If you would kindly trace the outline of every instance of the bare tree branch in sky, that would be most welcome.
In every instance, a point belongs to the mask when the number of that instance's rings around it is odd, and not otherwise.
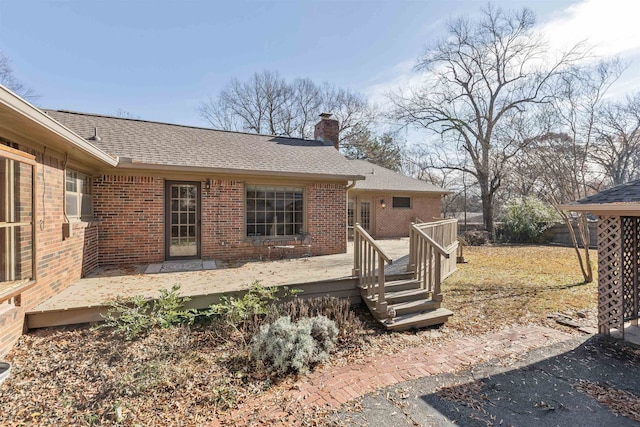
[[[0,83],[21,97],[30,102],[35,102],[40,96],[31,88],[27,86],[15,77],[11,63],[11,59],[2,52],[0,50]]]
[[[423,85],[391,96],[395,118],[407,124],[412,124],[440,135],[442,140],[457,156],[452,163],[442,161],[440,168],[460,169],[461,157],[468,156],[469,167],[463,168],[476,179],[480,188],[485,226],[489,232],[493,233],[495,193],[501,188],[509,160],[520,151],[528,139],[521,136],[527,114],[535,105],[547,102],[554,96],[547,88],[572,64],[584,57],[581,47],[577,45],[553,60],[549,59],[546,42],[534,31],[535,17],[528,8],[515,12],[506,12],[489,6],[483,13],[482,19],[474,22],[462,17],[450,23],[447,36],[435,46],[428,48],[418,61],[417,69],[424,72],[425,80]]]

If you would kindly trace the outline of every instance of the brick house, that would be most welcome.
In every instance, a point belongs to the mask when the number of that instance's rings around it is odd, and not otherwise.
[[[383,214],[394,211],[394,197],[410,197],[409,208],[397,208],[402,214],[399,225],[417,214],[423,221],[439,215],[441,190],[428,195],[415,189],[370,193],[368,188],[357,188],[366,175],[359,162],[346,160],[337,150],[337,122],[325,114],[316,127],[315,140],[251,134],[63,111],[40,110],[0,85],[0,289],[0,356],[6,352],[24,330],[24,313],[101,265],[156,263],[167,260],[193,258],[229,260],[254,257],[263,251],[265,242],[297,243],[302,235],[312,235],[311,255],[344,253],[347,247],[347,191],[362,205],[366,193],[372,196],[371,202],[379,203],[379,197],[388,197],[389,208],[373,221],[380,229],[379,237],[401,234]],[[372,167],[378,174],[389,173],[384,168]],[[301,254],[309,249],[296,245]],[[434,206],[423,207],[430,200]]]
[[[375,238],[407,237],[409,233],[409,223],[414,222],[430,222],[441,216],[441,198],[450,192],[441,188],[370,163],[363,160],[351,160],[352,165],[358,174],[365,176],[364,180],[356,181],[354,186],[348,190],[348,226],[352,227],[355,223],[359,223]]]

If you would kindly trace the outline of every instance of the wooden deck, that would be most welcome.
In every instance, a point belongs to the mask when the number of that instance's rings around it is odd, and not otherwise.
[[[292,286],[303,290],[303,297],[321,296],[330,293],[335,296],[349,298],[355,303],[361,300],[357,279],[351,276],[353,267],[353,247],[350,242],[347,254],[343,254],[275,261],[252,262],[211,270],[150,274],[145,274],[146,265],[141,265],[101,269],[78,281],[27,313],[27,324],[29,328],[36,328],[84,323],[102,320],[101,314],[107,311],[106,303],[118,296],[125,297],[139,295],[150,298],[156,297],[162,289],[169,289],[176,284],[181,286],[181,294],[192,298],[188,306],[195,308],[205,308],[218,301],[220,296],[245,291],[253,281],[258,280],[265,286]],[[402,275],[406,270],[406,262],[409,251],[409,239],[405,238],[378,241],[384,249],[394,260],[394,264],[385,269],[388,275]]]

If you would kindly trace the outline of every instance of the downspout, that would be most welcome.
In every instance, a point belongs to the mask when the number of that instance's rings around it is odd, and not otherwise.
[[[62,167],[63,171],[63,183],[64,181],[63,188],[63,214],[65,221],[63,224],[63,240],[69,239],[72,235],[72,225],[66,213],[66,169],[68,161],[68,153],[65,152],[65,155]]]
[[[348,193],[350,189],[351,189],[355,186],[357,181],[353,179],[350,185],[349,183],[346,187],[346,193],[345,191],[346,198],[346,202],[348,208],[349,201],[349,197]],[[346,220],[347,226],[347,243],[349,239],[349,234],[348,229],[349,231],[348,216],[348,209],[347,210],[346,214],[347,216]],[[354,218],[354,223],[355,221],[355,216]]]

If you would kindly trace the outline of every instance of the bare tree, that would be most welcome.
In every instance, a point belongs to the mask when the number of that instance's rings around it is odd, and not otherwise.
[[[440,153],[448,153],[438,167],[460,170],[474,177],[480,188],[485,228],[493,234],[494,199],[503,182],[508,163],[523,147],[528,139],[522,137],[528,107],[546,102],[552,97],[547,89],[551,82],[571,64],[581,58],[579,45],[553,60],[549,59],[547,44],[533,29],[535,21],[533,13],[528,8],[512,14],[489,6],[484,12],[481,20],[472,22],[465,18],[456,19],[449,26],[447,37],[425,53],[418,61],[417,69],[425,72],[425,82],[421,87],[391,95],[395,118],[439,134],[443,145]],[[470,161],[467,167],[461,159],[466,155]]]
[[[119,108],[116,110],[115,117],[130,119],[140,120],[141,118],[140,116],[133,113],[127,110],[121,109],[123,108]]]
[[[207,120],[213,127],[229,130],[277,134],[279,122],[282,118],[280,108],[287,96],[287,87],[283,79],[276,73],[266,71],[262,73],[255,73],[246,83],[234,78],[220,93],[216,98],[210,98],[208,102],[201,105],[200,110],[201,116]]]
[[[618,185],[640,177],[640,92],[632,96],[627,96],[625,100],[607,102],[598,111],[597,136],[591,155],[594,162],[602,167],[612,185]]]
[[[28,101],[33,102],[40,98],[33,89],[24,85],[23,83],[14,76],[13,68],[11,66],[11,59],[2,52],[0,50],[0,84],[1,84]]]
[[[532,140],[527,149],[529,167],[538,174],[541,184],[541,193],[545,199],[555,207],[586,197],[599,189],[603,178],[602,174],[590,159],[598,137],[597,120],[606,93],[611,85],[620,75],[621,71],[616,61],[599,63],[592,66],[574,67],[560,79],[555,91],[557,95],[552,104],[548,125],[549,132]],[[558,210],[567,226],[578,259],[585,283],[593,281],[593,274],[589,250],[590,238],[587,215],[580,213],[574,216],[568,212]],[[555,133],[550,129],[559,129]]]
[[[340,144],[347,147],[352,141],[361,140],[371,125],[376,115],[363,95],[336,87],[327,83],[319,85],[308,79],[298,79],[288,83],[276,73],[265,71],[253,75],[248,81],[242,82],[234,78],[216,97],[212,97],[200,106],[200,115],[214,127],[220,129],[272,134],[311,139],[318,116],[323,112],[331,112],[339,122]]]

